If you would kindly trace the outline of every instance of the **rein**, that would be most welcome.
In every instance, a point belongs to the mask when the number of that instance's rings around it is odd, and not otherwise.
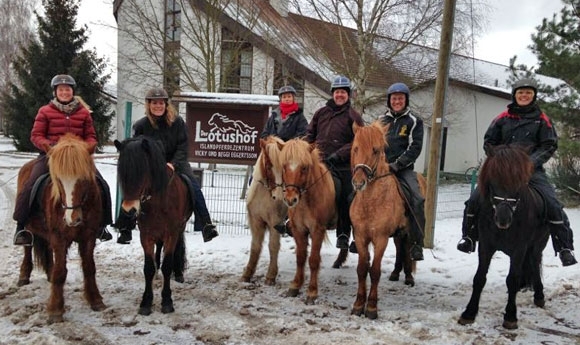
[[[289,188],[293,188],[297,190],[298,190],[299,194],[301,195],[307,192],[309,188],[310,188],[320,181],[324,176],[325,175],[330,172],[330,169],[326,169],[328,170],[325,172],[312,183],[308,186],[306,187],[302,187],[297,185],[291,184],[286,184],[284,182],[282,186],[284,189]]]
[[[375,176],[376,173],[376,169],[378,165],[378,161],[374,168],[372,168],[369,166],[363,163],[355,165],[352,172],[353,174],[359,169],[363,170],[364,173],[369,183],[373,182],[375,180],[392,175],[394,174],[390,171],[382,175]]]

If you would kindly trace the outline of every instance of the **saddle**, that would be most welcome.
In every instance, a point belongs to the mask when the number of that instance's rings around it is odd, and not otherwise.
[[[30,210],[34,210],[34,206],[39,206],[42,204],[42,200],[44,196],[44,192],[45,188],[44,188],[51,180],[49,173],[45,173],[38,178],[35,182],[31,190],[29,202],[29,206]]]

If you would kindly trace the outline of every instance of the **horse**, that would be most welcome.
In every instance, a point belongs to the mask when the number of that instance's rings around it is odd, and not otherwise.
[[[479,236],[478,258],[479,262],[473,281],[473,288],[470,300],[458,323],[464,325],[473,323],[478,312],[480,297],[486,281],[486,275],[495,251],[502,251],[510,257],[510,267],[506,282],[508,290],[508,299],[504,315],[503,328],[510,329],[517,329],[517,317],[516,294],[523,287],[531,286],[534,292],[533,301],[536,306],[543,308],[545,304],[541,274],[542,254],[549,237],[549,228],[546,219],[545,205],[540,194],[528,185],[534,171],[534,164],[525,149],[517,146],[500,145],[486,148],[487,157],[479,172],[478,183],[480,194],[478,205],[477,225]]]
[[[166,163],[163,148],[159,142],[143,136],[126,139],[122,142],[115,139],[114,143],[119,153],[117,169],[118,181],[123,196],[122,205],[123,210],[134,211],[140,234],[140,239],[144,254],[144,266],[145,288],[138,312],[141,315],[150,315],[152,311],[153,293],[152,282],[161,260],[161,251],[163,251],[161,270],[163,277],[162,299],[161,308],[162,313],[170,313],[174,311],[170,281],[173,272],[177,281],[183,282],[183,271],[186,265],[185,244],[184,232],[188,220],[193,212],[193,206],[188,193],[188,188],[186,184]]]
[[[40,190],[38,211],[32,213],[25,227],[35,235],[33,246],[24,248],[24,258],[21,265],[18,286],[29,284],[32,267],[32,249],[35,254],[35,262],[44,269],[51,284],[51,291],[47,306],[49,324],[64,321],[64,299],[63,290],[67,275],[67,252],[73,241],[78,243],[78,251],[81,258],[84,281],[84,296],[93,311],[102,311],[106,308],[96,282],[95,273],[94,249],[97,236],[99,232],[102,212],[101,192],[96,176],[96,167],[92,156],[95,146],[88,144],[73,134],[66,134],[52,147],[46,145],[50,178]],[[20,191],[31,172],[33,161],[24,165],[19,172],[16,190]]]
[[[265,285],[274,285],[278,272],[278,256],[280,248],[280,234],[273,227],[283,221],[287,214],[287,206],[283,203],[281,189],[282,183],[281,168],[277,157],[280,151],[278,147],[282,140],[274,136],[269,136],[265,139],[260,139],[261,152],[254,166],[251,184],[247,195],[246,206],[249,226],[251,231],[252,239],[249,259],[240,281],[249,282],[255,273],[257,264],[261,253],[266,230],[269,229],[269,249],[270,259],[265,279]]]
[[[326,229],[335,229],[337,221],[337,212],[335,204],[335,189],[332,175],[325,165],[321,162],[319,152],[315,145],[297,138],[288,141],[281,145],[280,160],[282,165],[283,199],[287,207],[290,226],[296,245],[297,270],[287,293],[288,297],[296,297],[304,281],[304,268],[307,256],[308,239],[309,235],[311,239],[311,247],[309,259],[310,277],[306,300],[306,304],[313,304],[318,296],[318,273],[320,266],[320,252],[323,241],[327,240]]]
[[[364,312],[366,317],[370,319],[377,319],[378,286],[381,275],[381,262],[390,237],[394,237],[396,248],[396,258],[395,269],[388,278],[393,281],[398,280],[401,269],[405,268],[405,284],[414,286],[414,279],[412,275],[416,267],[416,262],[411,260],[410,254],[409,219],[406,215],[406,205],[402,190],[396,175],[391,172],[385,156],[385,147],[387,143],[385,137],[387,127],[376,121],[370,125],[366,126],[353,125],[353,130],[355,134],[351,150],[352,182],[355,193],[350,209],[350,214],[356,246],[359,255],[357,268],[358,284],[357,296],[350,313],[359,316]],[[426,189],[426,182],[421,174],[417,174],[420,188],[424,196]],[[366,283],[367,273],[371,279],[371,285],[367,298]],[[374,255],[370,264],[369,243],[374,246]]]

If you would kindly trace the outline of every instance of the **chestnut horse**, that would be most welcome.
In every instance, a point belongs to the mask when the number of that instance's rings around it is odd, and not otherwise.
[[[480,297],[486,281],[486,276],[493,256],[496,251],[502,251],[510,257],[510,267],[506,282],[508,293],[508,299],[504,315],[503,327],[509,329],[517,328],[517,315],[516,294],[523,287],[531,286],[534,291],[534,305],[544,308],[545,302],[541,277],[542,254],[549,237],[549,230],[546,218],[544,202],[540,194],[528,184],[534,172],[534,164],[526,151],[517,146],[499,145],[494,147],[486,147],[487,157],[479,171],[478,182],[479,192],[477,226],[479,237],[478,253],[479,261],[476,273],[473,279],[473,291],[467,306],[458,322],[463,325],[473,323],[478,312]]]
[[[94,253],[96,239],[99,232],[102,212],[101,191],[96,178],[96,169],[92,154],[94,147],[72,134],[65,134],[54,147],[46,147],[50,175],[50,179],[40,192],[42,193],[39,207],[42,211],[32,213],[25,227],[35,235],[33,246],[36,263],[42,266],[51,281],[51,291],[47,306],[48,323],[62,322],[65,309],[63,291],[67,275],[66,261],[68,250],[73,241],[78,243],[78,251],[81,258],[84,281],[84,296],[93,311],[100,311],[106,308],[96,283]],[[20,269],[19,286],[29,284],[32,267],[32,247],[24,247],[25,255]],[[34,162],[29,162],[21,168],[18,178],[18,191],[30,174]]]
[[[381,275],[381,262],[390,237],[394,237],[396,248],[396,257],[395,270],[391,273],[390,280],[397,280],[402,267],[405,267],[405,284],[413,286],[414,280],[412,273],[415,269],[417,263],[410,258],[409,222],[414,220],[406,217],[406,203],[398,180],[395,174],[391,173],[385,155],[386,135],[387,127],[376,120],[373,124],[366,126],[353,125],[353,130],[355,134],[351,151],[351,165],[353,169],[352,183],[355,191],[355,195],[350,208],[350,215],[353,226],[353,232],[359,256],[357,269],[358,281],[357,295],[351,313],[355,315],[361,315],[364,311],[366,318],[377,319],[378,286]],[[426,182],[422,175],[417,174],[421,192],[425,196]],[[371,286],[367,296],[366,285],[367,273],[371,279]],[[370,264],[369,243],[374,246],[374,255]]]
[[[269,136],[265,139],[260,139],[261,152],[253,169],[252,181],[247,195],[246,206],[248,218],[252,239],[249,259],[241,279],[244,282],[249,282],[254,275],[261,252],[266,230],[269,229],[269,249],[270,259],[265,279],[265,285],[274,285],[278,272],[278,256],[280,248],[280,234],[273,227],[283,221],[287,214],[287,208],[282,199],[282,180],[278,157],[280,150],[277,144],[283,144],[282,140],[274,136]]]
[[[115,145],[119,153],[117,169],[118,175],[118,180],[123,196],[122,207],[127,212],[134,210],[140,233],[140,239],[144,254],[144,264],[145,288],[138,313],[142,315],[149,315],[152,311],[153,294],[152,283],[160,258],[160,251],[164,250],[161,266],[163,281],[161,311],[166,314],[174,311],[173,301],[171,296],[170,279],[173,272],[177,281],[183,281],[183,271],[186,261],[184,232],[188,219],[192,216],[193,209],[185,182],[166,164],[164,151],[160,143],[146,137],[141,136],[127,139],[122,142],[115,140]]]
[[[325,165],[320,161],[319,151],[313,143],[312,145],[301,139],[292,139],[283,144],[280,155],[280,160],[282,167],[282,173],[284,202],[288,207],[288,215],[293,237],[296,244],[297,271],[288,291],[288,296],[296,297],[304,282],[304,268],[307,256],[308,238],[311,237],[311,247],[309,259],[310,277],[306,300],[306,304],[313,304],[318,296],[318,274],[321,259],[320,254],[322,244],[326,238],[326,230],[336,228],[337,214],[335,203],[335,189],[332,175]]]

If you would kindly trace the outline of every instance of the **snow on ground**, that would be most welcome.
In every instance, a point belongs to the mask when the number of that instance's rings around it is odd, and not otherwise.
[[[434,344],[580,344],[580,265],[562,268],[549,243],[545,251],[543,274],[547,306],[543,310],[534,306],[531,291],[518,294],[519,329],[510,331],[502,329],[503,312],[507,298],[505,279],[509,269],[509,258],[499,252],[492,262],[476,322],[469,326],[458,325],[457,319],[469,300],[472,280],[477,264],[477,256],[460,253],[455,248],[460,232],[461,218],[438,219],[435,228],[435,247],[425,251],[425,260],[418,263],[415,287],[387,280],[394,263],[394,244],[390,244],[383,260],[383,274],[379,289],[379,317],[376,321],[349,315],[356,292],[356,255],[351,255],[343,269],[332,269],[331,265],[338,253],[334,246],[335,232],[329,232],[330,242],[322,247],[322,265],[319,278],[319,297],[315,305],[304,305],[304,288],[297,298],[284,297],[295,270],[294,242],[292,238],[283,238],[279,261],[280,270],[276,286],[266,286],[263,281],[268,260],[267,245],[264,249],[255,279],[249,284],[238,281],[249,257],[250,235],[222,235],[208,243],[203,243],[200,233],[186,233],[189,266],[183,284],[172,282],[175,313],[163,315],[160,310],[160,278],[155,281],[154,312],[149,316],[140,316],[137,312],[144,286],[142,252],[138,239],[125,247],[112,241],[97,244],[95,252],[97,267],[97,282],[108,308],[101,312],[93,312],[82,298],[82,278],[76,244],[69,251],[67,280],[65,286],[65,323],[47,325],[46,304],[50,289],[45,277],[40,271],[34,270],[30,286],[16,287],[22,249],[11,244],[15,223],[11,220],[16,176],[19,167],[34,155],[11,152],[11,146],[4,137],[0,142],[0,225],[0,344],[233,344]],[[108,154],[97,158],[99,169],[111,185],[115,186],[115,168]],[[570,209],[568,213],[578,239],[580,224],[580,209]]]

